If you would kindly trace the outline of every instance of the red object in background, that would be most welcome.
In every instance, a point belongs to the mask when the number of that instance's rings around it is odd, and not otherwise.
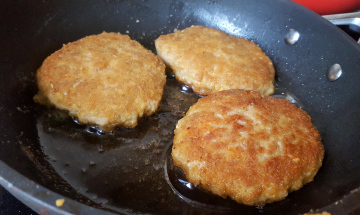
[[[341,13],[354,12],[359,9],[360,9],[360,0],[292,0],[308,8],[321,15],[336,14]]]

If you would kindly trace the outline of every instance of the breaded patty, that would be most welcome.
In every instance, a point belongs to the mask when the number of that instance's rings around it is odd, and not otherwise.
[[[231,36],[221,31],[201,26],[192,26],[192,27],[170,34],[160,36],[155,42],[157,53],[173,71],[177,80],[186,84],[193,88],[194,92],[204,95],[207,95],[219,91],[231,89],[242,89],[253,90],[258,92],[265,96],[272,94],[274,90],[273,82],[275,73],[272,62],[258,46],[252,42],[242,38]]]
[[[40,103],[54,105],[58,108],[68,110],[70,115],[78,118],[79,122],[98,126],[104,130],[110,130],[117,126],[135,127],[139,118],[145,115],[149,115],[155,112],[162,97],[164,85],[166,81],[165,70],[165,65],[160,58],[145,48],[138,42],[131,40],[129,36],[116,33],[104,33],[97,35],[89,36],[65,45],[46,59],[37,72],[37,80],[39,91],[34,100]]]
[[[181,167],[184,171],[188,180],[192,183],[223,197],[230,197],[237,202],[249,205],[260,205],[284,199],[288,193],[299,189],[305,184],[313,180],[315,175],[322,164],[324,150],[319,133],[312,123],[309,115],[304,111],[298,108],[287,100],[268,97],[263,97],[254,91],[238,90],[228,90],[219,92],[202,98],[190,108],[185,117],[180,120],[176,126],[172,152],[172,157],[175,165]]]

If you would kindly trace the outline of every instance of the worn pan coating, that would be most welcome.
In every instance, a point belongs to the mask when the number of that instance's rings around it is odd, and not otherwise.
[[[290,1],[282,0],[265,1],[261,0],[202,0],[198,1],[182,0],[133,1],[129,0],[111,1],[15,1],[5,0],[0,8],[1,31],[0,72],[0,183],[18,198],[40,214],[115,214],[148,213],[171,214],[230,214],[234,213],[261,214],[298,214],[317,209],[345,215],[360,206],[360,111],[360,48],[351,38],[314,13]],[[94,128],[78,124],[64,112],[43,107],[32,102],[32,97],[37,92],[35,74],[44,59],[64,44],[92,34],[98,34],[103,31],[127,34],[154,52],[154,40],[160,35],[188,27],[197,24],[220,29],[230,34],[252,40],[262,48],[274,63],[276,71],[276,86],[278,95],[285,92],[296,97],[295,101],[311,116],[322,137],[325,148],[325,157],[323,165],[314,181],[298,191],[290,194],[285,200],[262,207],[251,207],[238,204],[230,200],[210,195],[188,184],[180,170],[172,166],[170,152],[175,124],[198,98],[191,90],[177,82],[169,71],[163,99],[158,112],[153,116],[143,119],[136,129],[117,129],[113,133],[103,134]],[[331,83],[327,77],[327,71],[335,63],[341,64],[343,75],[337,80]],[[291,28],[300,32],[300,38],[293,46],[284,43],[284,37]],[[64,206],[55,207],[55,199],[65,198]]]

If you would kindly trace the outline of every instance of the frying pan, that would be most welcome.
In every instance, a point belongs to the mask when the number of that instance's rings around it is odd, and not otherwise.
[[[326,211],[336,214],[346,214],[360,207],[360,63],[360,48],[353,40],[320,16],[290,1],[284,0],[263,1],[229,0],[172,0],[66,1],[7,1],[2,1],[0,12],[1,28],[0,83],[0,184],[39,214],[131,214],[136,213],[177,214],[297,214],[312,211]],[[292,97],[292,101],[308,112],[321,135],[325,149],[324,162],[315,179],[298,191],[291,193],[285,200],[260,207],[252,207],[238,204],[231,200],[214,196],[189,184],[181,171],[172,165],[170,153],[175,124],[199,97],[188,88],[175,80],[171,72],[167,70],[167,82],[159,110],[152,116],[142,119],[135,129],[119,128],[110,133],[104,133],[94,127],[78,124],[76,120],[69,117],[66,112],[44,107],[34,103],[32,98],[37,92],[35,74],[44,59],[65,44],[89,35],[98,34],[104,31],[125,33],[154,52],[154,41],[159,35],[171,33],[176,29],[183,29],[195,24],[220,29],[232,35],[243,37],[253,41],[261,47],[274,63],[276,71],[276,96]],[[342,67],[342,75],[335,81],[329,81],[327,72],[335,63]],[[291,28],[301,35],[294,45],[285,44],[284,38]],[[56,205],[56,199],[65,199],[64,205]]]

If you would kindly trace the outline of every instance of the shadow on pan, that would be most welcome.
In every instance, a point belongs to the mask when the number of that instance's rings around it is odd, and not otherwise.
[[[360,184],[360,101],[357,97],[360,93],[360,47],[349,37],[315,14],[289,1],[244,1],[226,0],[203,1],[86,1],[66,2],[4,1],[0,10],[2,47],[0,58],[1,67],[0,104],[0,160],[0,183],[17,197],[39,213],[64,214],[130,214],[134,213],[175,214],[298,214],[318,209],[338,214],[346,214],[360,206],[360,195],[358,191]],[[285,200],[260,207],[250,207],[211,195],[188,184],[181,171],[172,165],[170,152],[175,124],[199,97],[190,90],[176,81],[169,70],[162,102],[157,113],[142,120],[136,129],[117,128],[113,133],[102,134],[95,128],[78,124],[63,111],[41,107],[31,100],[37,91],[35,75],[43,60],[66,43],[103,31],[127,34],[154,52],[154,40],[160,35],[188,27],[195,24],[219,29],[231,34],[252,40],[262,48],[274,63],[276,71],[276,91],[294,94],[312,118],[322,137],[325,148],[325,157],[323,165],[314,181],[288,196]],[[327,71],[335,62],[341,65],[344,74],[336,81],[331,83],[327,78]],[[290,28],[300,32],[300,39],[293,45],[287,45],[283,40]],[[65,198],[65,204],[61,207],[55,207],[55,200]]]

